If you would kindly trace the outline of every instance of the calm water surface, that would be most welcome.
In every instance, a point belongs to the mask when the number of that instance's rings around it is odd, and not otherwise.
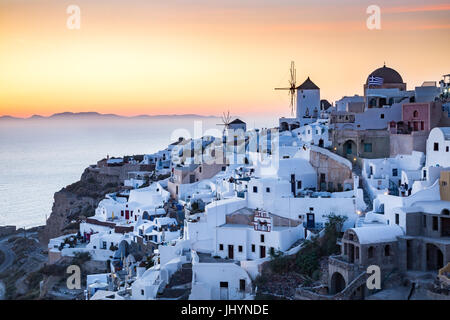
[[[187,134],[194,135],[195,121],[202,121],[200,134],[212,129],[222,129],[215,124],[221,122],[216,118],[189,119],[149,119],[141,120],[131,119],[87,121],[81,120],[48,120],[0,122],[0,225],[15,225],[19,227],[30,227],[45,224],[46,216],[50,216],[54,193],[67,185],[77,181],[86,167],[109,155],[113,156],[152,153],[165,148],[172,141],[184,131],[173,134],[175,130],[183,129]],[[276,124],[277,118],[268,119],[264,118],[259,119],[242,117],[243,121],[248,121],[248,127],[268,127]]]

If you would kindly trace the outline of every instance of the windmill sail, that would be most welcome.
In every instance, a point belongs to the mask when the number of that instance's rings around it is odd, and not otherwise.
[[[291,60],[289,87],[283,88],[275,88],[275,90],[287,90],[289,95],[290,95],[290,107],[292,116],[294,116],[295,101],[296,95],[296,75],[295,62]]]

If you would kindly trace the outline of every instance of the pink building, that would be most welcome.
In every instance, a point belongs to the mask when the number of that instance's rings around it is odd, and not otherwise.
[[[411,154],[412,150],[424,152],[426,151],[426,142],[429,131],[438,125],[442,117],[442,104],[439,102],[418,102],[416,103],[406,103],[402,105],[402,121],[397,122],[393,121],[389,123],[390,141],[390,156],[392,157],[401,154]]]
[[[436,105],[432,102],[429,103],[411,103],[403,104],[402,109],[402,119],[403,121],[411,131],[430,131],[431,115],[431,109]]]
[[[410,134],[411,132],[422,131],[429,131],[439,124],[442,114],[442,107],[440,102],[430,102],[426,103],[406,103],[402,105],[402,121],[396,122],[398,123],[392,122],[390,124],[390,130],[391,134]]]

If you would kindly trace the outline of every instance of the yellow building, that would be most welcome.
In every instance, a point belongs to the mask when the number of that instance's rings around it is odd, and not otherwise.
[[[441,200],[448,201],[450,201],[450,171],[441,171],[440,180],[440,194]]]

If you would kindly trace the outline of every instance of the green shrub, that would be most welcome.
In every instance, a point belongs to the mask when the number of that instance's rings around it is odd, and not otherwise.
[[[298,269],[300,273],[310,276],[314,273],[313,272],[317,270],[319,266],[319,257],[317,252],[316,251],[312,251],[312,252],[305,253],[297,255],[296,260],[296,264]]]
[[[292,260],[289,256],[285,256],[282,252],[278,251],[270,255],[271,259],[269,263],[270,268],[273,272],[282,274],[287,272],[292,271],[291,264],[291,260]]]
[[[326,216],[328,221],[325,223],[324,234],[320,239],[316,237],[311,240],[305,240],[302,250],[297,253],[296,262],[296,266],[299,272],[315,279],[320,277],[319,265],[319,261],[321,257],[339,253],[339,247],[336,242],[340,236],[343,225],[347,217],[336,215],[332,213],[332,214]]]

